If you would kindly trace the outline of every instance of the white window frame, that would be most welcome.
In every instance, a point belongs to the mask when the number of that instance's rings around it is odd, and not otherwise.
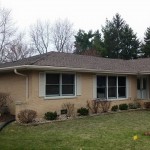
[[[127,76],[123,75],[117,76],[119,75],[103,75],[101,74],[99,75],[100,74],[96,75],[96,92],[97,90],[97,76],[105,76],[106,78],[106,99],[111,101],[116,100],[126,100],[128,97],[128,80]],[[110,76],[115,76],[117,79],[116,80],[117,84],[116,82],[117,86],[116,89],[117,87],[116,91],[117,89],[116,98],[108,98],[108,77],[112,77]],[[125,77],[126,79],[126,92],[125,90],[126,94],[125,97],[118,97],[118,81],[118,77]],[[97,97],[97,91],[96,93],[96,99]]]
[[[76,73],[68,72],[45,72],[45,76],[44,83],[45,87],[44,96],[45,94],[44,99],[62,99],[67,98],[65,99],[70,98],[75,98],[77,94],[76,93],[77,83],[76,85],[77,80],[76,77],[77,79]],[[54,96],[56,95],[46,95],[46,74],[60,74],[60,85],[59,83],[60,89],[60,95],[58,96],[59,95]],[[67,74],[74,75],[74,95],[73,95],[67,94],[69,95],[65,94],[67,95],[62,95],[62,74]]]

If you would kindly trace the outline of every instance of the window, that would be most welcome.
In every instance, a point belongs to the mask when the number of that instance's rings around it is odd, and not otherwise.
[[[106,98],[106,94],[107,96],[106,91],[107,93],[106,88],[106,77],[104,76],[97,76],[97,97],[100,98]]]
[[[109,76],[108,79],[108,97],[109,99],[116,98],[117,98],[117,82],[116,84],[117,78],[114,76]]]
[[[47,73],[46,76],[46,96],[71,96],[75,95],[75,75],[73,74],[65,74]]]
[[[118,97],[121,98],[125,98],[126,96],[126,77],[118,77]]]
[[[115,99],[122,98],[126,98],[126,77],[122,76],[97,76],[97,98]]]

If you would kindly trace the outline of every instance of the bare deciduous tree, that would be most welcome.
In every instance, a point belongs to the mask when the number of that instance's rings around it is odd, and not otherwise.
[[[42,21],[37,21],[37,23],[35,25],[31,26],[30,31],[30,35],[32,43],[33,48],[40,54],[47,53],[49,49],[50,43],[50,24],[48,22],[44,23],[40,22]]]
[[[3,8],[4,9],[0,8],[0,62],[4,62],[4,61],[6,58],[7,53],[7,49],[9,46],[16,31],[15,26],[14,28],[14,24],[11,18],[11,11]]]
[[[26,43],[25,42],[23,39],[24,39],[24,35],[25,34],[21,33],[13,40],[12,41],[9,45],[9,47],[7,49],[6,54],[5,61],[9,62],[16,61],[20,59],[26,58],[32,56],[34,54],[34,50]]]
[[[59,20],[61,19],[57,20],[54,24],[52,28],[52,42],[54,46],[58,52],[71,52],[73,48],[74,43],[73,41],[74,35],[73,24],[68,21],[67,19],[63,20]]]

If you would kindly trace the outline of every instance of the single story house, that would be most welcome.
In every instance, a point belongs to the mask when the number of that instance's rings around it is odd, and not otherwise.
[[[16,114],[21,110],[26,109],[32,109],[38,112],[38,116],[42,117],[46,112],[51,111],[57,111],[59,115],[59,113],[63,104],[69,102],[74,104],[76,109],[82,107],[86,107],[87,100],[92,100],[96,98],[104,98],[113,102],[111,104],[129,103],[135,100],[144,101],[148,101],[150,98],[150,79],[150,58],[131,60],[112,59],[90,56],[70,54],[71,53],[48,52],[50,53],[35,56],[28,58],[23,59],[18,61],[6,63],[0,65],[0,92],[9,93],[13,100],[10,106],[11,113]]]

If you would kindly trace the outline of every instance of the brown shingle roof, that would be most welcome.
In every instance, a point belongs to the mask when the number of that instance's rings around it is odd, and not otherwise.
[[[67,53],[49,52],[49,53],[41,55],[39,55],[28,58],[13,62],[2,64],[0,65],[0,69],[8,67],[19,66],[25,65],[29,65],[34,66],[32,65],[41,66],[47,66],[60,67],[75,68],[73,69],[79,68],[84,70],[89,69],[100,71],[123,72],[137,73],[141,71],[150,71],[150,58],[140,59],[134,60],[130,60],[114,59],[98,57],[90,56],[79,55]]]

